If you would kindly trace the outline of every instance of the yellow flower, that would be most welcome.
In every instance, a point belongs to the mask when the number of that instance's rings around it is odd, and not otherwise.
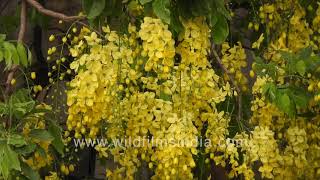
[[[35,72],[31,72],[31,79],[34,79],[32,80],[36,79],[36,73]]]
[[[50,35],[49,40],[51,42],[55,40],[55,36],[54,35]]]
[[[50,176],[45,176],[45,180],[60,180],[60,179],[57,174],[57,172],[50,172]]]
[[[257,41],[252,44],[252,48],[255,49],[255,48],[258,49],[260,48],[260,46],[264,39],[264,34],[262,33]]]

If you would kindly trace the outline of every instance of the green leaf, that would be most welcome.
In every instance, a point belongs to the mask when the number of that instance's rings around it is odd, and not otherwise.
[[[32,54],[30,50],[28,48],[28,60],[30,66],[32,62]]]
[[[1,50],[0,48],[0,62],[3,61],[4,57],[4,54]]]
[[[192,2],[192,3],[191,7],[189,4],[188,10],[190,14],[190,11],[192,15],[196,17],[199,16],[204,16],[208,14],[210,10],[210,5],[212,1],[202,0],[197,0],[197,2]]]
[[[18,65],[19,63],[19,57],[16,47],[11,43],[7,42],[3,42],[3,44],[4,48],[8,51],[10,51],[11,55],[11,56],[13,63],[14,64]]]
[[[21,170],[20,165],[19,159],[18,158],[18,154],[11,149],[10,146],[7,145],[7,147],[4,152],[5,156],[7,156],[8,161],[9,159],[11,169],[14,169],[19,171]]]
[[[47,158],[47,155],[45,149],[40,146],[37,146],[36,150],[37,154],[38,152],[39,154],[42,158]]]
[[[114,0],[105,0],[105,7],[102,14],[103,17],[110,16],[112,15],[114,17],[115,15],[116,17],[118,13],[119,15],[121,11],[122,13],[122,8],[117,8],[116,6],[117,4],[115,3],[119,3],[119,1],[115,2]],[[121,1],[120,2],[121,4]]]
[[[139,0],[140,4],[144,5],[145,4],[151,2],[153,0]]]
[[[61,128],[52,121],[49,121],[49,125],[48,130],[50,133],[54,138],[54,141],[53,139],[52,144],[57,151],[62,155],[65,153],[63,153],[64,145],[62,139],[62,135],[61,131],[62,132]]]
[[[24,115],[28,113],[33,109],[35,105],[35,101],[29,96],[29,90],[25,89],[21,89],[17,91],[11,96],[10,97],[8,104],[9,104],[13,114],[17,119],[21,119]]]
[[[293,54],[289,52],[284,51],[280,51],[281,57],[286,61],[289,63],[293,62],[294,60],[295,59],[296,59],[294,54]]]
[[[82,7],[85,13],[88,14],[89,14],[91,8],[93,3],[93,0],[82,0]]]
[[[305,64],[306,64],[306,68],[308,72],[313,72],[317,71],[318,67],[319,69],[320,63],[320,56],[318,55],[314,56],[312,56],[306,59]]]
[[[280,110],[287,114],[290,118],[291,117],[295,116],[296,110],[293,100],[291,100],[288,94],[288,89],[279,89],[275,101],[276,104],[279,109]]]
[[[11,67],[12,63],[12,54],[10,49],[6,48],[4,50],[4,57],[6,64],[7,67]]]
[[[27,145],[21,147],[15,148],[15,151],[20,154],[24,155],[28,155],[33,152],[34,152],[36,148],[36,144],[29,142],[28,141]]]
[[[297,87],[290,87],[288,93],[288,94],[298,108],[307,108],[308,106],[309,101],[311,98],[311,96],[306,93],[306,92],[303,88]]]
[[[219,44],[223,43],[227,37],[229,33],[229,28],[227,20],[223,16],[219,15],[218,18],[218,19],[214,27],[213,28],[213,39],[214,43]]]
[[[262,88],[262,93],[267,97],[273,102],[277,97],[277,88],[275,84],[271,83],[269,83],[265,84]]]
[[[31,129],[29,136],[32,138],[42,141],[50,141],[54,140],[54,137],[47,131],[43,129],[33,129],[32,131]]]
[[[94,0],[92,3],[92,5],[89,12],[87,17],[89,18],[87,19],[93,19],[100,15],[103,11],[105,7],[105,0]]]
[[[6,115],[8,113],[8,109],[6,104],[1,102],[0,103],[0,116]]]
[[[18,119],[24,118],[23,117],[23,116],[30,112],[33,108],[35,106],[35,102],[34,101],[30,101],[28,102],[22,103],[18,103],[14,104],[12,109],[14,116]]]
[[[5,144],[0,144],[0,175],[5,178],[3,179],[8,179],[9,175],[11,170],[16,170],[20,171],[21,170],[19,158],[18,160],[18,154],[11,149],[9,145]]]
[[[28,102],[33,100],[30,96],[30,90],[23,88],[24,89],[20,89],[13,93],[11,97],[12,97],[12,103],[19,103]]]
[[[215,11],[212,11],[209,17],[209,24],[211,28],[215,28],[214,27],[218,21],[218,19],[217,15]]]
[[[226,8],[225,3],[225,1],[223,0],[216,0],[214,1],[216,8],[217,12],[218,12],[224,16],[226,18],[230,20],[231,18],[230,14],[229,13]]]
[[[296,55],[292,53],[280,51],[281,57],[287,62],[286,66],[286,70],[287,74],[296,74],[294,73],[298,72],[297,67],[297,63],[299,59],[298,59],[297,55]],[[300,69],[301,71],[302,73],[302,69]],[[305,65],[304,66],[305,68]]]
[[[279,108],[288,114],[290,113],[291,109],[290,105],[291,103],[290,98],[287,94],[283,94],[280,96],[279,103]]]
[[[27,53],[25,48],[23,44],[19,42],[18,41],[17,47],[17,51],[20,59],[20,63],[25,67],[29,66],[28,65]]]
[[[25,137],[23,137],[20,135],[17,134],[13,134],[9,136],[7,142],[7,143],[16,147],[20,147],[26,145],[27,143],[24,138]]]
[[[4,148],[5,149],[7,145],[5,144],[0,143],[0,177],[3,177],[4,179],[8,179],[10,169],[9,168],[9,164],[7,160],[5,159],[4,154],[5,156],[4,152]]]
[[[31,180],[39,180],[41,179],[39,173],[31,168],[30,166],[23,162],[21,163],[21,167],[23,174]]]
[[[170,11],[168,8],[169,4],[170,6],[170,1],[168,0],[154,0],[152,4],[153,9],[155,14],[164,22],[168,24],[170,24],[171,19],[169,18],[171,18]]]
[[[277,66],[274,62],[270,62],[266,63],[261,57],[257,56],[253,53],[252,54],[252,55],[255,61],[255,64],[254,69],[258,77],[259,76],[263,76],[268,75],[274,79],[276,78],[277,74]]]
[[[6,38],[6,34],[0,34],[0,43],[4,41]]]
[[[176,33],[177,34],[178,34],[183,31],[184,28],[177,14],[176,13],[172,13],[171,23],[170,26]]]
[[[301,60],[297,62],[296,67],[297,72],[302,76],[304,76],[304,75],[306,71],[306,66],[303,60]]]
[[[299,58],[300,59],[304,60],[310,57],[312,53],[312,47],[306,47],[308,48],[304,48],[300,50],[298,54]]]
[[[159,98],[165,101],[170,101],[172,98],[170,95],[166,94],[162,91],[160,93],[160,97]]]

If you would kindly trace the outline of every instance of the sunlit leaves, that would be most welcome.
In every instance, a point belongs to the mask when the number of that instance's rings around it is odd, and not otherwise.
[[[7,142],[7,143],[16,147],[21,147],[27,144],[27,143],[24,138],[23,136],[16,134],[12,134],[8,137]]]
[[[302,88],[292,86],[284,87],[277,86],[276,84],[272,83],[268,83],[263,86],[263,90],[262,92],[267,98],[271,102],[276,104],[276,105],[279,109],[280,110],[284,112],[291,117],[295,116],[298,108],[306,108],[308,105],[310,99],[310,95],[306,93],[306,91]]]
[[[170,24],[170,13],[171,13],[169,9],[168,10],[169,3],[170,5],[170,0],[154,0],[153,4],[152,5],[154,12],[157,16],[165,22],[165,23]]]
[[[19,42],[18,42],[16,46],[15,43],[9,41],[5,41],[5,38],[6,36],[2,34],[0,34],[0,62],[4,60],[5,60],[6,65],[6,69],[10,69],[12,65],[22,65],[23,67],[27,67],[31,62],[31,53],[28,49],[28,53],[27,55],[27,51],[23,44]]]
[[[31,111],[34,107],[35,106],[35,102],[29,95],[29,91],[25,89],[21,89],[14,93],[10,98],[8,103],[7,104],[8,108],[12,111],[13,115],[18,119],[20,119],[25,115]]]
[[[31,180],[39,180],[41,179],[39,174],[38,172],[34,170],[29,166],[23,162],[21,164],[21,169],[24,175],[30,179]]]
[[[48,131],[41,129],[35,129],[31,130],[31,131],[29,135],[31,138],[42,141],[50,141],[54,140],[54,138]]]
[[[286,61],[287,65],[286,66],[286,70],[289,75],[293,75],[293,74],[297,73],[301,76],[304,76],[306,72],[310,73],[315,72],[318,67],[319,67],[320,63],[320,56],[316,55],[311,56],[312,50],[309,46],[308,48],[301,49],[298,53],[294,54],[294,53],[285,52],[281,52],[281,54],[282,58]]]
[[[49,121],[49,126],[48,130],[50,134],[54,137],[54,141],[53,139],[52,144],[59,153],[63,155],[63,151],[64,145],[62,141],[62,134],[61,136],[62,129],[56,124],[52,121]]]
[[[5,178],[3,179],[8,179],[9,177],[10,171],[15,170],[21,171],[20,163],[17,153],[12,150],[9,145],[4,143],[0,143],[0,175]]]
[[[92,1],[84,2],[85,7],[87,7],[84,9],[90,10],[86,13],[88,13],[87,17],[89,18],[87,19],[93,19],[100,15],[103,11],[105,7],[105,0],[96,0]]]
[[[220,15],[218,16],[217,17],[217,21],[214,26],[213,31],[213,40],[216,44],[220,44],[220,43],[224,42],[227,37],[229,33],[229,26],[226,19]],[[213,21],[212,24],[214,23]]]
[[[306,66],[303,60],[301,60],[297,62],[296,65],[296,69],[298,73],[302,76],[304,76],[304,75],[306,71]]]
[[[19,56],[20,60],[20,63],[25,67],[29,66],[28,65],[28,59],[26,50],[23,44],[19,42],[17,44],[17,52]]]

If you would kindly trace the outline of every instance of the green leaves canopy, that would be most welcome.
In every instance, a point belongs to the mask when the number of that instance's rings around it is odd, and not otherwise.
[[[171,29],[178,33],[183,30],[181,24],[181,20],[195,17],[200,16],[206,17],[208,21],[211,28],[213,29],[212,34],[212,39],[214,43],[219,44],[225,41],[229,33],[229,26],[227,20],[231,18],[228,11],[226,8],[224,0],[140,0],[135,2],[135,4],[140,3],[140,5],[144,6],[144,12],[143,16],[156,16],[169,25]],[[132,1],[100,0],[82,0],[83,8],[91,24],[96,24],[95,22],[100,20],[106,17],[112,17],[110,19],[114,18],[123,20],[123,17],[127,17],[128,22],[131,20],[128,20],[134,14],[126,14],[132,5]],[[136,17],[137,19],[142,18],[140,17]]]

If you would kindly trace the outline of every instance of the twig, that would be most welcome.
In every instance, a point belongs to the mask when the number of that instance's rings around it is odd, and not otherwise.
[[[242,100],[241,91],[239,87],[237,86],[236,82],[233,77],[228,70],[229,69],[226,69],[222,63],[222,62],[219,56],[218,55],[218,54],[214,48],[214,45],[212,45],[211,51],[213,55],[217,61],[222,70],[226,73],[233,86],[236,90],[238,95],[237,97],[238,105],[238,121],[241,122],[242,118]]]
[[[26,0],[31,6],[37,9],[37,11],[45,15],[52,17],[57,18],[64,21],[71,21],[83,19],[86,17],[82,16],[68,16],[64,14],[50,10],[47,9],[43,7],[40,3],[35,0]]]
[[[20,24],[20,29],[18,35],[18,39],[17,41],[21,43],[23,40],[26,31],[27,17],[27,8],[26,1],[24,0],[22,0],[21,3]],[[5,93],[7,96],[10,92],[11,88],[11,82],[14,77],[15,72],[18,70],[19,66],[17,65],[13,65],[9,73],[7,78],[6,85]]]
[[[95,31],[93,32],[97,32],[95,33],[102,37],[105,37],[102,33],[96,30],[91,28],[90,27],[90,26],[85,23],[80,21],[77,21],[74,23],[79,24],[88,28],[90,28],[90,30]]]

